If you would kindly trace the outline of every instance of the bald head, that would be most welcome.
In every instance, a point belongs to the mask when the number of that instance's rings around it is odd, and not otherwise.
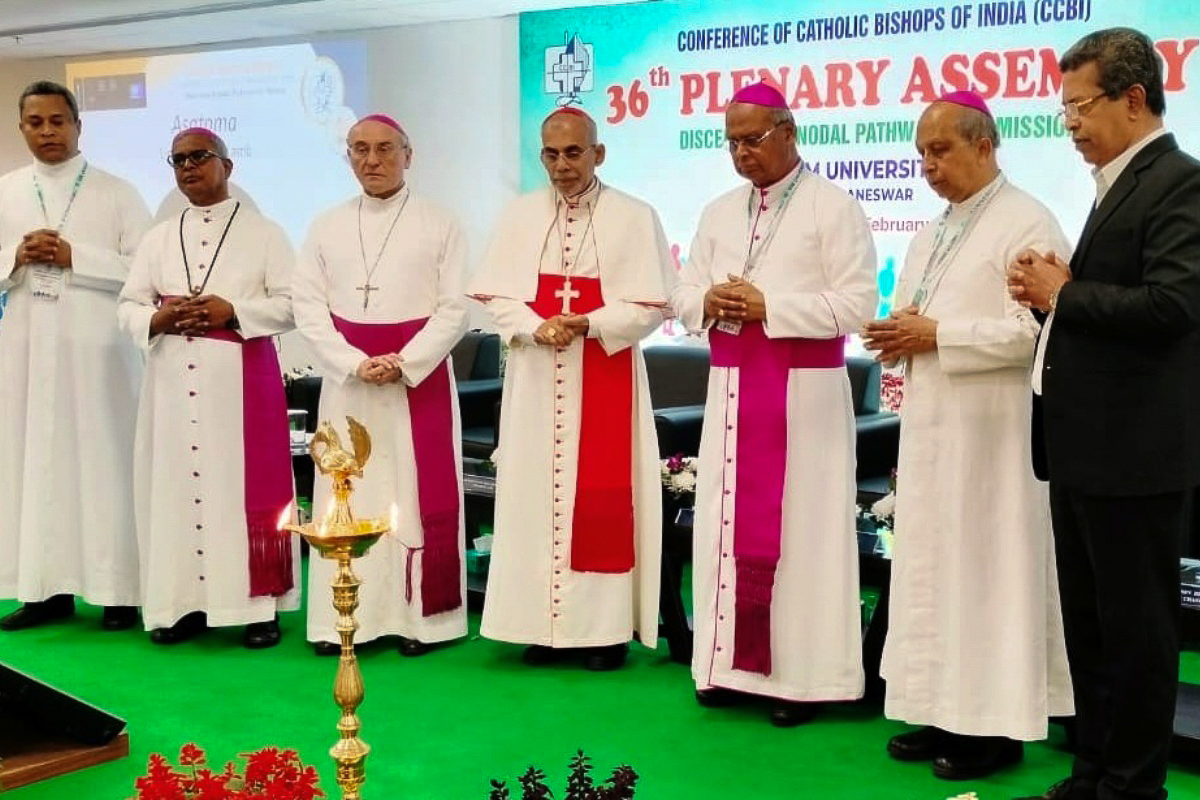
[[[204,139],[208,144],[209,148],[223,159],[229,159],[227,146],[220,136],[214,132],[206,128],[198,127],[191,127],[183,130],[176,134],[172,141],[173,149],[175,144],[185,137],[198,137]]]
[[[995,124],[991,117],[975,109],[949,102],[935,102],[926,109],[918,122],[915,147],[922,158],[926,180],[937,194],[953,203],[960,203],[970,198],[994,179],[999,171],[995,149],[999,141]]]
[[[555,127],[572,135],[582,136],[587,145],[596,145],[598,141],[598,129],[592,117],[583,112],[568,108],[555,111],[546,117],[542,125],[543,140],[548,128]]]

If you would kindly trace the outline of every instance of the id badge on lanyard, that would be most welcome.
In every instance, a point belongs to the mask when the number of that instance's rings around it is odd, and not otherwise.
[[[31,291],[34,297],[43,300],[53,302],[58,300],[61,295],[65,280],[65,270],[57,267],[39,264],[27,267],[27,274],[29,278]]]

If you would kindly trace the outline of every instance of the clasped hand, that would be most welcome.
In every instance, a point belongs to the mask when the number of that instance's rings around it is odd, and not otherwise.
[[[202,336],[213,330],[226,328],[234,317],[234,308],[229,302],[215,295],[202,295],[197,297],[187,298],[178,297],[165,300],[151,320],[151,335],[162,333],[186,336]]]
[[[70,269],[72,262],[72,251],[69,242],[56,231],[48,229],[39,229],[24,235],[15,257],[15,266],[20,267],[33,264],[47,265]]]
[[[1030,248],[1021,252],[1009,267],[1007,273],[1007,282],[1010,295],[1023,307],[1036,309],[1047,312],[1051,311],[1051,298],[1055,298],[1061,287],[1071,280],[1070,267],[1052,251],[1043,256]]]
[[[706,293],[704,299],[704,315],[708,319],[743,321],[761,321],[765,319],[765,299],[763,293],[755,286],[741,277],[729,274],[727,282],[713,285]]]
[[[568,347],[576,337],[586,337],[590,328],[590,323],[586,315],[572,314],[552,316],[544,320],[533,333],[533,338],[536,344],[559,347]]]
[[[401,357],[397,354],[389,354],[381,356],[369,358],[360,363],[356,372],[358,378],[364,382],[375,385],[384,385],[401,381],[403,373]]]
[[[892,367],[911,356],[936,349],[937,345],[937,321],[920,313],[916,305],[893,311],[887,318],[875,320],[864,325],[860,333],[865,349],[876,353],[875,359],[885,366]]]

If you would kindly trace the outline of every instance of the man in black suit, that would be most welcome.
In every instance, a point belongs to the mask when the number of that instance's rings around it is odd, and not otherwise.
[[[1178,676],[1179,559],[1189,493],[1200,481],[1200,163],[1181,151],[1161,123],[1165,108],[1161,62],[1147,36],[1129,29],[1109,29],[1087,35],[1061,57],[1063,116],[1076,148],[1093,168],[1098,194],[1068,268],[1056,254],[1024,253],[1009,270],[1010,290],[1021,303],[1050,314],[1042,334],[1033,380],[1042,400],[1042,430],[1034,435],[1044,446],[1065,630],[1075,697],[1078,740],[1072,775],[1041,796],[1050,800],[1146,800],[1163,798]]]

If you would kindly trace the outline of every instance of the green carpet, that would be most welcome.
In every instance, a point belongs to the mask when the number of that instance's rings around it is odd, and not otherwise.
[[[1059,749],[1061,734],[1055,729],[1051,743],[1029,746],[1024,764],[985,781],[950,784],[931,777],[928,766],[893,763],[883,752],[886,739],[904,727],[883,719],[876,708],[833,707],[812,724],[785,731],[769,726],[764,707],[706,710],[694,703],[688,669],[668,660],[664,651],[636,650],[624,671],[597,675],[573,666],[533,669],[520,664],[520,649],[476,638],[478,618],[472,617],[472,638],[416,659],[404,659],[388,644],[367,645],[360,654],[368,696],[361,710],[364,737],[372,746],[364,797],[412,800],[484,800],[492,777],[514,780],[531,763],[549,772],[551,787],[560,798],[568,759],[578,747],[587,750],[602,777],[617,763],[628,762],[641,774],[638,796],[647,800],[727,800],[731,798],[821,798],[825,800],[939,800],[971,790],[982,800],[1000,800],[1042,789],[1067,774],[1069,757]],[[318,766],[327,795],[339,798],[327,752],[335,737],[336,710],[330,695],[336,660],[315,658],[303,640],[303,615],[284,615],[282,645],[253,653],[240,647],[240,630],[216,631],[177,647],[153,646],[143,632],[104,633],[99,629],[99,609],[83,607],[74,620],[20,633],[0,634],[0,660],[127,719],[132,757],[9,792],[14,800],[122,800],[131,796],[133,779],[143,773],[148,753],[162,752],[174,757],[182,744],[195,741],[218,766],[242,753],[268,745],[295,748],[306,763]],[[1172,767],[1171,798],[1200,798],[1200,770]],[[1184,656],[1184,677],[1200,682],[1200,655]],[[16,606],[3,601],[0,615]]]

